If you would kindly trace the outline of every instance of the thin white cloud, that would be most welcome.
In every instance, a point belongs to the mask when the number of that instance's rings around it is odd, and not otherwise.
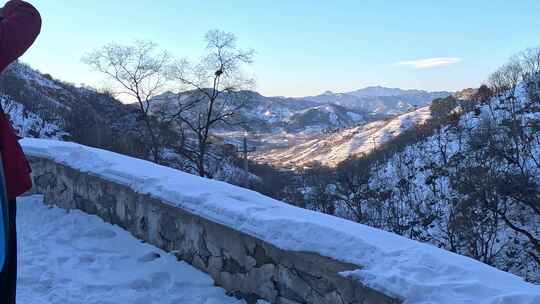
[[[421,59],[417,60],[403,61],[396,63],[397,65],[408,66],[413,67],[417,69],[424,69],[438,67],[447,66],[455,64],[461,61],[461,58],[451,57],[441,57],[439,58],[433,58]]]

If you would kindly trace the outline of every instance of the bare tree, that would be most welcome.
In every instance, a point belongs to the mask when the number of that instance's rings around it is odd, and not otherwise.
[[[498,95],[506,95],[505,97],[509,100],[513,101],[515,98],[515,91],[519,84],[523,80],[524,74],[524,68],[521,61],[519,57],[513,57],[509,62],[500,68],[489,77],[488,82],[492,90]]]
[[[187,141],[185,146],[179,152],[189,159],[200,176],[212,178],[212,173],[207,168],[207,163],[210,147],[212,143],[212,131],[218,124],[231,124],[236,114],[246,103],[246,95],[240,92],[253,86],[253,80],[245,76],[242,72],[242,66],[252,63],[254,53],[252,50],[246,51],[237,47],[235,34],[214,30],[207,32],[205,39],[207,43],[206,49],[207,54],[196,63],[185,59],[177,61],[170,71],[170,77],[179,84],[178,103],[178,109],[173,117],[185,132],[183,137],[194,135],[195,139],[193,143]]]
[[[522,62],[523,68],[525,72],[525,78],[528,79],[532,77],[537,77],[540,72],[540,47],[535,48],[531,48],[524,51],[519,56]]]
[[[166,51],[158,51],[155,43],[148,41],[137,41],[132,45],[123,45],[115,43],[111,43],[89,53],[84,56],[83,61],[95,70],[104,74],[114,82],[118,88],[118,94],[125,95],[137,102],[138,107],[138,112],[143,123],[142,137],[147,143],[154,162],[161,163],[161,146],[157,130],[158,126],[150,114],[151,102],[153,98],[160,94],[166,83],[166,79],[164,76],[165,70],[170,61],[170,57]]]
[[[303,182],[303,184],[308,185],[304,191],[310,205],[309,207],[315,210],[328,214],[335,215],[336,211],[336,197],[334,189],[335,185],[333,184],[334,176],[332,169],[325,167],[320,164],[321,163],[314,163],[310,164],[310,168],[306,170],[302,170],[301,175]]]

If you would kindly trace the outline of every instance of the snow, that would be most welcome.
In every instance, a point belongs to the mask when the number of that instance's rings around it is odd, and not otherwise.
[[[213,280],[207,275],[197,270],[184,262],[178,262],[174,256],[136,239],[127,232],[118,227],[105,223],[99,217],[87,215],[79,211],[66,212],[62,209],[45,207],[38,195],[20,199],[18,206],[19,264],[18,302],[24,304],[103,304],[122,303],[145,304],[173,304],[244,304],[245,302],[227,296],[224,290],[213,286]]]
[[[73,143],[34,139],[26,139],[21,142],[26,153],[33,156],[47,158],[81,171],[88,172],[130,187],[140,193],[149,194],[175,206],[197,215],[261,239],[285,250],[316,252],[322,255],[359,265],[363,268],[343,275],[356,277],[366,285],[404,299],[406,304],[446,303],[451,304],[515,304],[517,299],[524,304],[540,303],[540,287],[525,282],[519,277],[496,269],[469,258],[451,253],[432,246],[407,239],[394,234],[335,217],[295,207],[272,199],[257,193],[221,182],[205,179],[162,166],[97,149],[86,147]]]
[[[540,266],[528,256],[528,251],[533,245],[527,238],[518,234],[506,224],[499,222],[489,236],[476,236],[479,243],[492,241],[490,245],[485,247],[485,259],[474,253],[475,248],[467,242],[472,235],[461,232],[457,239],[452,239],[456,230],[448,229],[460,217],[459,206],[468,200],[455,181],[472,166],[481,165],[488,163],[495,168],[503,168],[509,172],[527,172],[537,184],[540,177],[540,170],[533,160],[532,154],[537,155],[540,148],[537,142],[525,149],[532,149],[533,153],[521,153],[519,167],[514,168],[503,160],[497,158],[496,153],[487,154],[478,159],[478,147],[471,146],[482,142],[484,147],[488,147],[487,142],[491,140],[483,137],[479,131],[488,121],[500,137],[496,138],[501,141],[507,134],[501,126],[510,115],[500,97],[494,97],[490,103],[479,106],[475,111],[462,113],[459,122],[434,130],[433,134],[408,145],[388,159],[383,158],[370,166],[369,189],[380,193],[385,193],[385,198],[378,198],[375,204],[365,204],[363,210],[362,222],[390,231],[397,231],[394,223],[407,228],[399,232],[419,240],[423,240],[444,248],[450,248],[459,253],[487,261],[492,265],[520,276],[532,282],[540,283]],[[539,236],[540,218],[529,213],[518,205],[508,204],[513,215],[511,220]],[[526,126],[540,118],[540,112],[518,110],[522,125]],[[523,85],[515,89],[517,109],[527,105],[527,93]],[[356,214],[342,202],[338,202],[338,215],[352,219],[357,219]],[[489,211],[479,209],[483,219],[499,219]],[[498,192],[496,200],[504,207],[507,198]],[[476,220],[476,224],[482,229],[490,225],[488,221],[482,223]],[[475,228],[467,227],[463,230],[470,234]],[[395,205],[399,210],[397,215],[392,213]],[[463,109],[458,107],[451,112],[458,113]],[[402,182],[406,182],[407,190],[402,188]],[[490,172],[502,172],[494,169]],[[429,225],[424,224],[427,218]]]
[[[38,115],[25,109],[23,105],[12,100],[7,96],[0,95],[0,101],[6,113],[10,116],[10,120],[14,128],[20,136],[31,137],[35,137],[55,139],[60,139],[69,135],[67,132],[62,131],[58,125],[45,121]]]
[[[356,127],[346,129],[336,133],[326,135],[321,138],[316,138],[292,147],[284,149],[278,149],[262,152],[255,157],[260,162],[269,162],[278,166],[294,166],[298,167],[306,165],[312,162],[318,162],[325,166],[334,167],[350,157],[370,153],[375,148],[400,134],[404,131],[413,127],[424,123],[432,116],[429,107],[423,107],[416,110],[396,117],[386,121],[377,121]]]

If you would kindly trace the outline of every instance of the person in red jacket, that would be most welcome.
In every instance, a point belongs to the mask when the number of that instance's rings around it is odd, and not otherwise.
[[[2,158],[9,205],[9,231],[7,260],[0,274],[0,304],[16,304],[17,259],[16,218],[16,197],[29,190],[31,186],[30,171],[22,150],[18,142],[18,138],[10,124],[8,117],[0,109],[0,151]],[[38,11],[30,4],[21,0],[9,0],[0,11],[0,72],[4,71],[7,66],[19,58],[33,43],[41,31],[41,17]]]

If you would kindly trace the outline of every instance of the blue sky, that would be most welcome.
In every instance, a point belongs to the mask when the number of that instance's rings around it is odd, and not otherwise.
[[[419,0],[401,1],[361,0],[353,1],[293,0],[257,1],[231,0],[227,1],[131,0],[101,0],[89,1],[57,0],[29,0],[42,11],[44,22],[41,38],[23,60],[42,71],[66,81],[104,86],[102,78],[79,61],[85,52],[112,41],[129,43],[135,39],[152,40],[178,57],[196,57],[203,53],[203,35],[212,28],[236,33],[240,46],[256,50],[255,63],[248,69],[257,79],[257,90],[266,95],[302,96],[319,94],[327,90],[342,92],[373,85],[434,90],[456,90],[480,84],[488,74],[502,64],[513,54],[526,48],[540,45],[540,1],[532,0],[506,1],[502,0],[436,1]]]

